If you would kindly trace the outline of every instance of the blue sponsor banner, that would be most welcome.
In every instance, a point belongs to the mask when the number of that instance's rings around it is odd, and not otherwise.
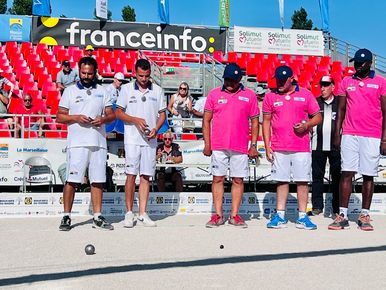
[[[32,13],[33,15],[42,16],[50,16],[51,14],[51,9],[50,0],[33,0]]]
[[[158,10],[161,24],[162,23],[168,24],[170,23],[169,18],[169,0],[158,0]]]
[[[32,22],[32,18],[30,17],[14,15],[0,15],[0,41],[3,42],[10,41],[27,42],[31,42],[30,35]]]

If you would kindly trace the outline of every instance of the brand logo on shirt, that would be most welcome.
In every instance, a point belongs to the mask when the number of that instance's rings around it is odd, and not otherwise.
[[[354,85],[350,85],[347,87],[347,91],[355,91],[356,89]]]
[[[136,97],[135,96],[131,96],[130,99],[136,99]]]
[[[369,88],[373,88],[378,89],[379,87],[379,85],[375,84],[367,84],[368,89]]]
[[[84,101],[82,96],[77,96],[75,99],[75,103],[83,102]]]
[[[218,104],[226,104],[227,103],[227,99],[223,98],[225,97],[220,97],[220,99],[218,99]]]
[[[336,120],[336,117],[337,113],[336,112],[332,112],[331,118],[332,120]]]
[[[137,100],[130,100],[129,103],[137,103]]]
[[[301,97],[294,97],[294,101],[300,101],[304,102],[305,100],[305,98]]]
[[[153,101],[157,101],[157,98],[153,97],[149,97],[149,100]]]
[[[237,98],[242,101],[249,102],[249,98],[240,96]]]
[[[276,101],[278,102],[274,102],[274,107],[283,106],[283,102],[281,101]]]
[[[95,97],[98,98],[103,98],[103,95],[99,94],[96,94]]]

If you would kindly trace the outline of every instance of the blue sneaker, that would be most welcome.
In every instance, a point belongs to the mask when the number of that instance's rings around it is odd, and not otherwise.
[[[267,228],[272,228],[276,229],[285,228],[288,226],[286,225],[288,221],[285,217],[284,219],[280,217],[276,212],[275,214],[271,216],[270,222],[267,224]]]
[[[306,214],[303,218],[298,218],[296,222],[296,228],[309,230],[313,230],[317,229],[317,225],[316,225],[313,223],[312,222]]]

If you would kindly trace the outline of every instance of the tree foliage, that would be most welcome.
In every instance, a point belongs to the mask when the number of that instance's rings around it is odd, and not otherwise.
[[[28,0],[14,0],[13,3],[12,7],[8,10],[10,14],[17,15],[32,15],[32,2],[34,1]]]
[[[311,30],[313,26],[313,22],[311,19],[307,19],[308,14],[307,14],[306,10],[302,7],[301,6],[300,10],[295,10],[291,18],[292,22],[292,29]]]
[[[7,10],[7,0],[0,0],[0,14],[5,14]]]
[[[122,20],[124,21],[135,22],[136,20],[136,16],[134,8],[132,8],[128,5],[122,8]]]
[[[109,9],[107,12],[107,20],[112,20],[112,13]],[[105,19],[97,17],[96,14],[96,8],[94,8],[94,13],[93,11],[94,17],[94,19],[101,20],[105,20]]]

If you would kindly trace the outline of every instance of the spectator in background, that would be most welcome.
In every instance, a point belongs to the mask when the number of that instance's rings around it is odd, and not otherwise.
[[[229,174],[232,179],[232,200],[231,213],[228,220],[228,224],[243,228],[247,227],[246,223],[238,214],[244,190],[244,186],[243,179],[249,175],[248,156],[251,158],[257,158],[258,119],[259,111],[255,93],[241,84],[242,75],[241,68],[236,64],[230,64],[225,67],[223,76],[224,80],[223,86],[214,89],[209,92],[205,106],[205,111],[203,119],[204,148],[202,153],[206,156],[211,156],[211,172],[213,176],[212,187],[212,191],[215,213],[205,227],[214,228],[224,224],[225,220],[223,214],[224,181],[229,169]],[[251,143],[248,151],[250,120],[251,122]]]
[[[3,72],[0,68],[0,114],[7,114],[8,112],[9,99],[12,95],[14,88],[14,84],[11,82],[6,78],[1,75],[2,71]],[[8,94],[4,88],[5,85],[9,86],[10,88]]]
[[[66,60],[62,62],[62,70],[58,72],[56,79],[56,82],[58,86],[58,90],[63,94],[64,89],[69,86],[75,83],[79,78],[78,71],[70,67],[70,61]]]
[[[208,97],[201,96],[196,102],[193,108],[193,116],[194,114],[195,118],[199,118],[202,119],[204,115],[204,109],[207,98]],[[195,126],[194,133],[197,133],[197,137],[198,139],[202,139],[202,120],[198,121],[195,121]]]
[[[119,72],[114,75],[114,79],[112,83],[106,87],[107,92],[111,99],[112,103],[116,103],[117,100],[120,92],[121,91],[121,87],[125,80],[123,73]]]
[[[272,163],[271,177],[273,181],[277,181],[276,206],[276,213],[272,215],[266,228],[281,228],[286,227],[287,221],[285,214],[286,205],[289,193],[289,183],[291,179],[297,184],[298,214],[298,218],[296,221],[296,227],[301,229],[312,230],[318,228],[309,218],[306,213],[308,198],[308,184],[311,180],[311,154],[309,130],[314,126],[322,122],[319,106],[311,92],[306,89],[300,88],[294,81],[293,72],[291,68],[287,66],[278,66],[275,71],[275,76],[277,85],[277,89],[271,92],[265,96],[263,104],[263,112],[264,116],[263,125],[263,137],[266,150],[266,157],[268,161]]]
[[[86,49],[86,54],[85,56],[96,58],[94,54],[93,56],[93,53],[94,49],[92,45],[87,45],[85,51]]]
[[[159,163],[168,163],[175,164],[182,163],[183,161],[182,153],[179,145],[173,142],[174,137],[172,132],[168,131],[163,134],[163,142],[157,146],[157,154],[156,158]],[[156,176],[158,191],[163,192],[165,191],[165,181],[171,181],[175,186],[175,192],[183,192],[183,181],[181,172],[174,167],[160,167],[156,172]]]
[[[354,61],[355,75],[346,77],[342,81],[338,92],[339,100],[339,105],[335,131],[334,146],[341,149],[342,167],[342,176],[340,182],[340,202],[339,215],[336,215],[334,222],[329,225],[328,229],[333,230],[341,230],[349,227],[348,216],[348,208],[350,196],[352,192],[352,180],[356,172],[363,175],[362,194],[362,209],[357,222],[359,229],[372,232],[373,228],[369,214],[374,190],[374,177],[378,175],[378,168],[381,155],[386,155],[386,80],[381,76],[376,75],[375,71],[371,70],[373,55],[368,49],[359,49],[350,61]]]
[[[338,108],[338,98],[332,94],[334,93],[335,85],[333,78],[327,75],[322,77],[320,81],[321,95],[317,100],[324,121],[313,128],[312,143],[312,210],[308,215],[318,215],[323,212],[324,206],[323,196],[324,190],[324,178],[327,158],[329,162],[331,182],[332,200],[332,207],[334,215],[339,213],[339,184],[341,173],[341,159],[339,150],[337,150],[332,146],[335,134],[335,124]]]
[[[166,118],[166,107],[163,89],[150,81],[151,70],[151,66],[149,61],[145,59],[140,59],[135,63],[136,81],[123,86],[117,101],[117,117],[125,123],[124,132],[125,159],[126,165],[125,172],[127,176],[125,187],[125,195],[127,212],[125,216],[124,226],[130,228],[134,226],[135,222],[134,215],[132,211],[133,207],[135,188],[135,180],[138,173],[140,177],[139,194],[139,215],[136,220],[148,227],[155,227],[156,223],[147,215],[146,211],[150,188],[150,177],[154,176],[156,160],[157,133],[163,124]]]
[[[258,101],[258,104],[260,112],[262,112],[262,107],[264,98],[267,91],[268,90],[261,85],[258,85],[256,88],[256,93]],[[263,114],[260,114],[259,119],[259,123],[262,124],[263,122]]]
[[[38,137],[42,137],[43,122],[43,118],[35,115],[43,115],[41,107],[34,105],[32,97],[29,93],[23,95],[23,106],[17,107],[14,114],[20,115],[24,115],[23,117],[17,116],[15,118],[15,122],[16,126],[15,135],[16,138],[20,137],[23,130],[38,131]]]
[[[107,144],[106,139],[105,124],[113,121],[115,116],[110,99],[102,86],[96,84],[95,79],[95,75],[97,68],[96,59],[88,57],[82,57],[79,62],[80,80],[66,89],[60,101],[57,116],[57,122],[68,124],[67,153],[67,165],[66,183],[63,189],[64,212],[59,228],[62,232],[71,230],[71,212],[75,195],[75,188],[82,182],[88,166],[88,174],[91,185],[91,195],[93,214],[93,220],[92,227],[97,229],[112,230],[115,228],[101,215],[102,209],[103,185],[106,180]]]
[[[168,107],[168,111],[172,114],[172,118],[175,119],[185,118],[189,118],[192,111],[192,100],[189,93],[189,85],[185,82],[183,82],[179,85],[178,92],[172,95],[169,102]],[[183,132],[189,132],[189,130],[183,129],[183,120],[173,120],[172,123],[174,133],[180,134]]]

